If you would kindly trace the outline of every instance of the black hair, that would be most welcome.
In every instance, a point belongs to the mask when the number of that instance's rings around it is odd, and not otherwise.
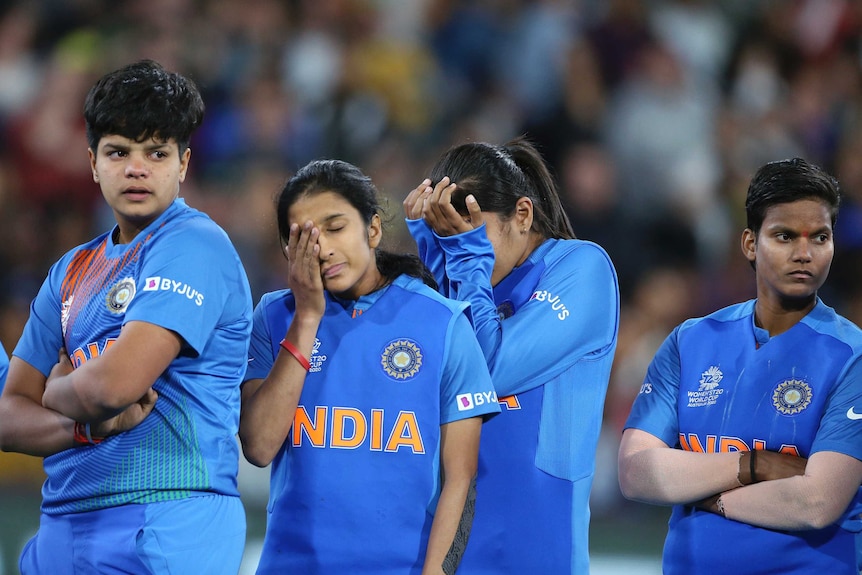
[[[312,161],[297,171],[286,183],[276,198],[276,209],[278,233],[283,246],[287,244],[290,230],[289,211],[291,207],[299,198],[325,192],[332,192],[342,197],[358,211],[364,223],[369,226],[374,216],[382,211],[377,198],[377,190],[370,178],[354,165],[344,161],[328,159]],[[436,291],[438,287],[432,273],[416,255],[392,253],[378,248],[375,255],[376,266],[383,277],[391,281],[404,273],[417,278]]]
[[[749,184],[745,206],[747,221],[747,228],[756,234],[760,231],[768,209],[777,204],[787,203],[805,199],[819,199],[829,207],[831,214],[831,222],[834,227],[837,220],[841,198],[840,186],[837,180],[821,168],[800,158],[793,158],[767,163],[759,168]]]
[[[88,144],[95,151],[102,137],[111,134],[123,136],[138,142],[142,142],[153,137],[163,141],[173,139],[177,142],[180,154],[188,147],[192,132],[202,123],[205,108],[200,92],[193,81],[179,74],[168,71],[155,61],[145,59],[125,66],[105,75],[90,89],[84,104],[84,114]]]
[[[457,145],[446,151],[432,168],[430,177],[433,186],[446,176],[458,186],[452,198],[452,204],[459,213],[467,215],[465,199],[467,195],[473,195],[483,211],[495,213],[507,220],[514,215],[518,199],[526,196],[532,201],[534,214],[532,228],[544,238],[573,239],[575,235],[568,217],[561,202],[556,184],[541,155],[534,145],[523,135],[501,146],[482,142]]]

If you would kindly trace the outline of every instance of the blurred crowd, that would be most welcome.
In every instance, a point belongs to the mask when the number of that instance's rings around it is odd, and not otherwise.
[[[387,200],[388,248],[413,251],[401,213],[401,199],[424,178],[437,156],[452,143],[474,140],[502,143],[524,132],[537,144],[554,170],[578,237],[596,241],[608,250],[619,272],[623,308],[618,352],[606,408],[606,481],[596,476],[597,511],[619,505],[613,466],[617,438],[648,363],[660,342],[679,321],[754,296],[753,273],[739,248],[748,178],[763,162],[801,155],[839,177],[845,196],[836,232],[837,254],[822,298],[858,324],[862,317],[862,1],[850,0],[121,0],[4,0],[0,7],[0,341],[12,350],[49,265],[68,249],[108,229],[113,222],[90,175],[81,110],[86,89],[105,71],[146,56],[195,79],[204,94],[208,113],[193,142],[191,170],[181,192],[189,204],[207,212],[228,231],[243,257],[255,296],[284,285],[285,266],[276,235],[271,198],[291,172],[313,158],[335,157],[354,162],[372,177]]]

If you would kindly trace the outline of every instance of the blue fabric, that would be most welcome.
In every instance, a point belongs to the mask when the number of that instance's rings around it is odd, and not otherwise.
[[[1,394],[5,385],[5,381],[8,373],[9,365],[9,357],[1,341],[0,344],[0,392]]]
[[[472,532],[459,573],[572,573],[585,575],[589,573],[588,551],[589,499],[605,397],[619,328],[619,291],[615,270],[605,251],[595,243],[578,240],[546,240],[494,287],[490,287],[495,254],[483,227],[445,238],[438,236],[421,220],[406,221],[419,247],[420,256],[433,272],[444,295],[470,303],[475,328],[503,409],[502,415],[485,423],[482,431],[476,510]]]
[[[353,303],[337,301],[327,293],[327,306],[317,336],[296,414],[290,435],[272,465],[267,529],[258,573],[359,574],[420,574],[429,532],[440,489],[440,427],[452,421],[500,412],[486,365],[466,314],[466,305],[446,300],[414,277],[401,276],[386,288]],[[266,294],[256,307],[247,379],[265,378],[279,353],[279,344],[293,317],[295,302],[289,289]],[[364,310],[359,316],[351,313],[356,306]]]
[[[53,514],[88,511],[130,503],[145,503],[185,498],[211,492],[237,496],[238,448],[235,436],[238,427],[240,402],[239,391],[245,371],[252,307],[250,291],[244,269],[227,235],[207,216],[177,200],[129,244],[115,245],[109,232],[67,253],[52,267],[31,307],[31,314],[13,354],[47,375],[56,361],[58,349],[64,345],[76,367],[99,354],[116,339],[126,321],[145,321],[177,332],[184,340],[183,350],[153,385],[159,396],[152,413],[136,428],[109,438],[98,445],[72,448],[44,459],[47,479],[43,487],[43,512]]]
[[[651,363],[626,425],[653,434],[671,446],[691,451],[712,452],[744,451],[755,448],[786,452],[806,457],[817,451],[834,451],[862,460],[862,425],[848,416],[850,408],[862,412],[862,331],[819,300],[813,310],[790,330],[771,338],[754,324],[754,299],[681,324],[668,336]],[[793,532],[771,531],[728,520],[711,513],[677,505],[673,510],[664,552],[664,573],[857,573],[853,533],[837,524],[821,530]],[[846,515],[848,529],[860,504],[857,496]],[[734,541],[733,554],[715,541]]]
[[[212,575],[236,575],[241,563],[245,542],[246,522],[244,509],[238,497],[211,495],[202,497],[145,505],[127,505],[96,511],[55,516],[42,514],[38,533],[25,545],[19,563],[21,575],[78,575],[82,574],[117,575],[137,574],[180,575],[198,573]]]

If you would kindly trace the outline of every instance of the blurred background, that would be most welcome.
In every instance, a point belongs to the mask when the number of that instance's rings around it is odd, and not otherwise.
[[[401,201],[449,145],[470,140],[502,143],[524,132],[536,142],[554,171],[577,235],[604,245],[616,264],[622,291],[621,333],[607,403],[593,495],[593,572],[655,574],[669,510],[626,502],[619,494],[614,460],[621,428],[653,352],[677,322],[754,296],[753,275],[739,248],[748,178],[764,162],[798,155],[821,165],[840,178],[845,196],[836,232],[836,258],[821,297],[857,324],[862,320],[862,2],[853,0],[93,0],[0,0],[0,339],[11,354],[47,269],[62,253],[114,225],[89,171],[81,110],[86,91],[101,74],[141,57],[151,58],[196,80],[208,105],[204,124],[192,141],[192,164],[181,193],[189,204],[210,214],[231,235],[246,265],[255,297],[284,285],[284,266],[276,236],[271,197],[292,171],[314,158],[335,157],[361,165],[388,201],[386,242],[391,250],[414,250],[402,220]],[[0,575],[15,573],[19,549],[37,527],[42,462],[27,456],[0,453]],[[242,465],[241,483],[249,519],[248,572],[252,572],[264,525],[268,472]]]

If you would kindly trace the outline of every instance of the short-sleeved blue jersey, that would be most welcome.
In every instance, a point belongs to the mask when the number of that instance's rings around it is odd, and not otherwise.
[[[625,426],[649,432],[674,448],[708,453],[762,449],[808,457],[817,451],[834,451],[862,460],[862,415],[862,331],[819,300],[813,310],[788,331],[774,337],[754,324],[754,300],[730,306],[705,317],[684,321],[666,338],[652,362]],[[679,504],[673,509],[664,551],[664,572],[668,574],[731,573],[859,573],[855,563],[854,534],[837,524],[821,530],[787,532],[755,527]],[[847,511],[860,504],[855,500]]]
[[[406,222],[418,245],[420,256],[432,270],[445,295],[470,303],[479,342],[483,349],[502,408],[501,415],[484,423],[481,440],[474,524],[459,573],[482,574],[563,573],[585,575],[589,574],[589,497],[606,392],[617,339],[619,319],[619,293],[615,269],[604,250],[592,242],[577,240],[546,240],[496,286],[490,287],[495,254],[483,227],[449,237],[438,237],[420,220]]]
[[[53,266],[31,306],[31,314],[13,354],[48,376],[60,348],[65,347],[75,368],[100,354],[118,338],[122,326],[128,321],[145,321],[176,332],[183,339],[182,351],[153,385],[159,396],[152,413],[136,427],[93,446],[75,447],[45,458],[46,481],[43,487],[43,512],[53,514],[86,511],[132,503],[150,503],[210,493],[238,496],[236,480],[239,454],[236,439],[240,405],[239,390],[245,371],[252,312],[250,289],[243,266],[227,234],[208,217],[178,199],[129,244],[115,244],[109,232],[67,253]]]
[[[8,373],[9,363],[9,358],[5,349],[3,346],[2,342],[0,342],[0,394],[5,386],[5,381]]]
[[[272,463],[268,522],[258,573],[372,574],[376,575],[420,573],[440,487],[440,426],[464,418],[500,412],[488,371],[466,313],[467,306],[445,299],[415,278],[401,276],[386,288],[362,298],[350,309],[327,293],[326,310],[316,336],[309,369],[295,415],[290,435]],[[292,292],[284,290],[266,294],[256,308],[247,379],[266,378],[279,352],[279,345],[296,311]]]

